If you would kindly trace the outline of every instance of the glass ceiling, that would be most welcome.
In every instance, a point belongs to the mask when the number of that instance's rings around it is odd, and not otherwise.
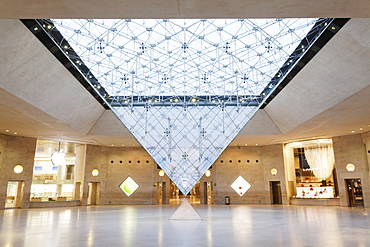
[[[176,19],[144,20],[89,20],[75,19],[73,20],[52,20],[56,26],[85,64],[92,72],[110,96],[183,96],[254,95],[260,94],[286,61],[315,23],[315,19],[195,19],[180,20]]]
[[[180,20],[165,20],[52,20],[57,30],[50,26],[45,28],[60,32],[63,40],[58,40],[61,48],[78,69],[84,66],[88,69],[84,74],[94,88],[109,103],[111,109],[183,193],[186,195],[258,110],[264,97],[271,93],[284,75],[283,66],[290,68],[298,62],[299,58],[311,44],[312,40],[307,38],[306,46],[301,44],[317,21],[313,19],[262,19],[250,20],[246,19]],[[251,102],[250,98],[259,100]]]

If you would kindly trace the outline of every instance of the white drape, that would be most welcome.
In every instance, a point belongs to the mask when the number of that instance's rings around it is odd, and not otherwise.
[[[334,157],[333,148],[330,144],[329,146],[310,148],[304,148],[305,155],[308,163],[314,174],[318,179],[322,180],[326,180],[332,173],[334,165]]]

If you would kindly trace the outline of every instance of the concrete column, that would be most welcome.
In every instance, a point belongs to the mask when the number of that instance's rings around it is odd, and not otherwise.
[[[296,183],[295,169],[294,158],[294,152],[293,148],[284,146],[284,162],[285,172],[287,191],[287,197],[289,198],[295,195],[296,195],[296,189],[295,191]]]
[[[74,171],[74,182],[75,184],[73,200],[81,200],[82,198],[82,194],[84,178],[85,169],[86,151],[86,145],[82,144],[76,144],[76,157]]]

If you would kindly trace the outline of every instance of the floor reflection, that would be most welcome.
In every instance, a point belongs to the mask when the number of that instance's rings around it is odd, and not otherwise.
[[[175,196],[170,199],[169,202],[172,205],[180,205],[184,199],[185,197],[190,204],[200,204],[200,197],[198,196],[189,195],[187,196]]]
[[[176,211],[177,205],[146,206],[99,206],[44,209],[13,209],[0,211],[0,246],[193,246],[340,246],[370,246],[369,230],[370,226],[369,209],[330,207],[306,207],[262,205],[208,205],[193,203],[194,207],[204,220],[200,221],[171,221],[167,219]]]

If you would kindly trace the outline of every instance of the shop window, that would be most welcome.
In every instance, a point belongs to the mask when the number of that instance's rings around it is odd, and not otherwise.
[[[38,140],[37,143],[36,152],[34,162],[34,171],[31,189],[30,201],[56,201],[61,199],[59,198],[64,198],[67,200],[72,200],[74,189],[74,168],[76,156],[75,151],[76,147],[76,143],[58,142],[54,141]]]
[[[335,166],[334,155],[332,145],[332,141],[329,139],[323,139],[321,140],[313,140],[311,141],[287,144],[287,147],[293,149],[296,180],[296,197],[301,198],[332,198],[336,197],[336,185]]]

